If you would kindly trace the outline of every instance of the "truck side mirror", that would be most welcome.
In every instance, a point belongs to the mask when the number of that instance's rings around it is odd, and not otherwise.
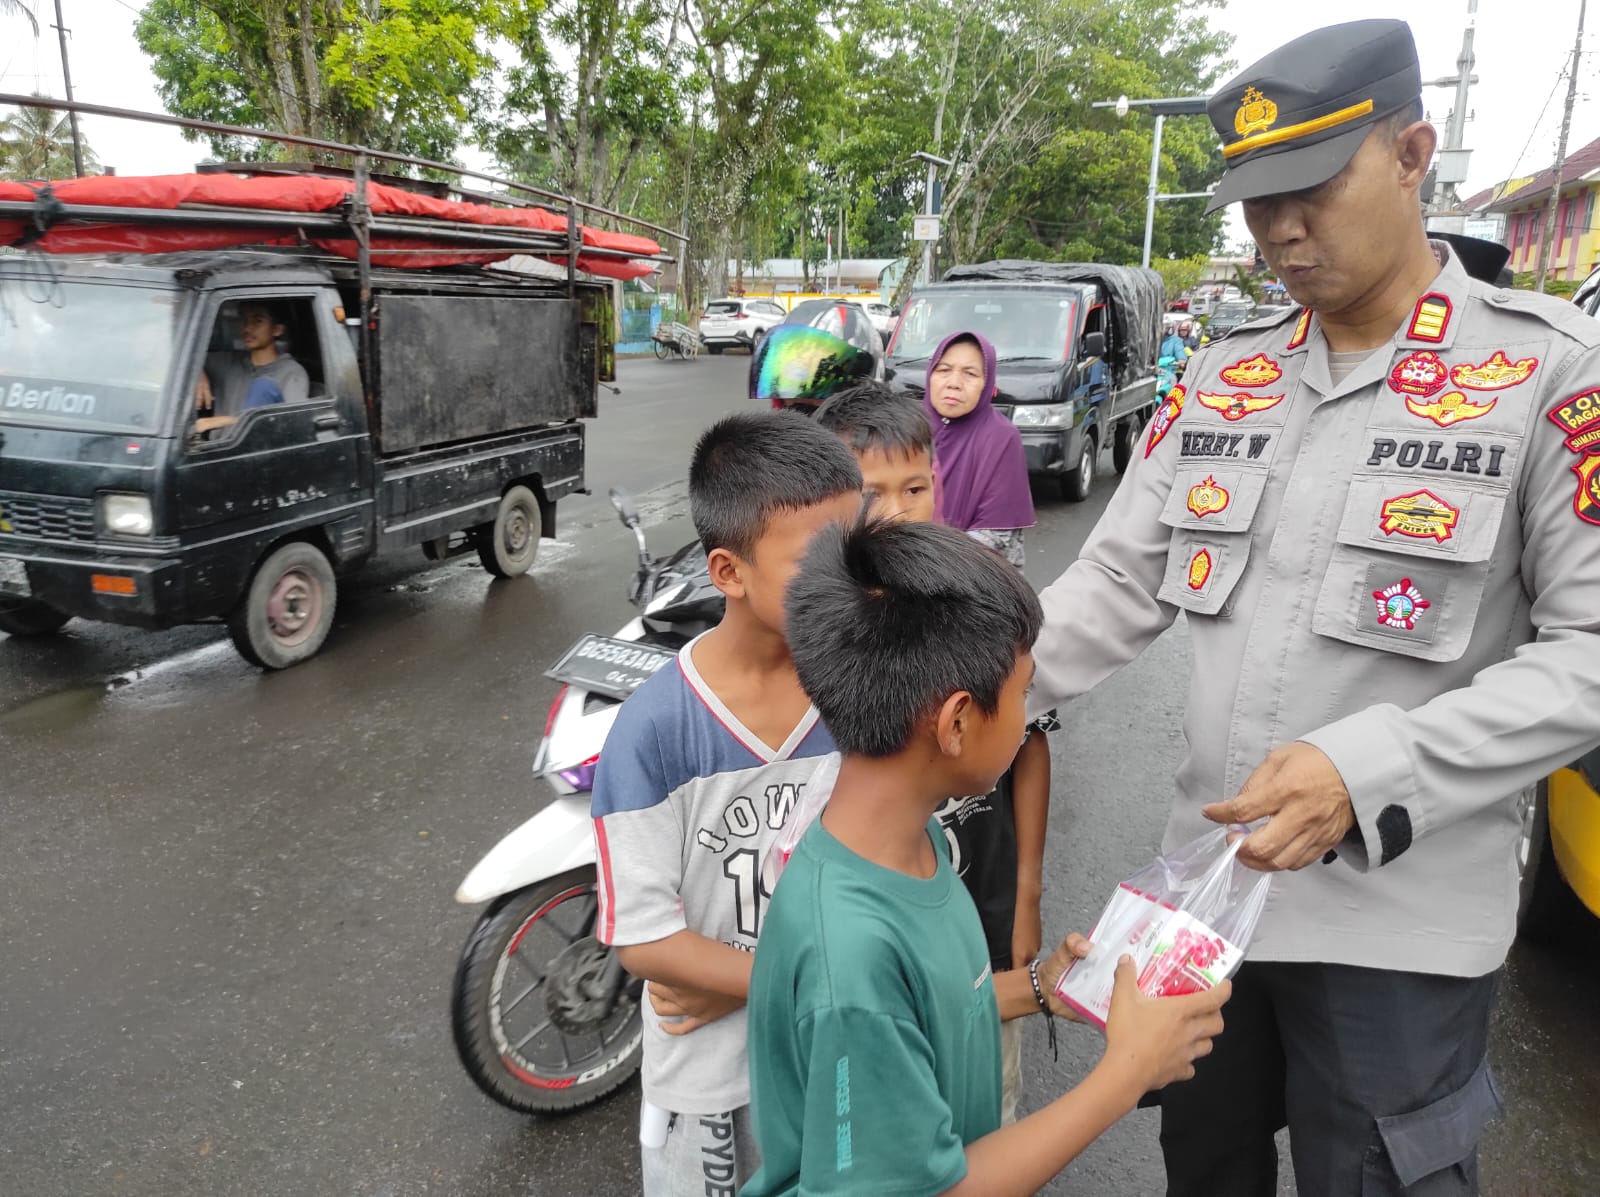
[[[1087,333],[1084,339],[1083,350],[1083,356],[1094,358],[1100,358],[1104,356],[1106,349],[1106,336],[1104,332],[1098,330]]]
[[[609,493],[609,499],[624,525],[630,529],[638,527],[641,522],[640,517],[630,496],[625,492],[617,488],[610,488]]]

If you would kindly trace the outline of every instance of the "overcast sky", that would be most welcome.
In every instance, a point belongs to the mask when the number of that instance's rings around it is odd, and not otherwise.
[[[1480,84],[1472,90],[1465,146],[1473,151],[1465,196],[1515,174],[1529,174],[1553,161],[1564,93],[1561,83],[1576,27],[1578,0],[1479,0],[1475,49]],[[161,111],[153,78],[132,34],[141,0],[62,0],[77,98],[116,106]],[[1453,74],[1470,0],[1342,0],[1336,10],[1343,19],[1401,15],[1413,25],[1425,81]],[[88,117],[83,131],[102,161],[126,175],[185,171],[204,154],[204,147],[184,142],[175,130]],[[1311,5],[1267,5],[1258,0],[1232,0],[1218,20],[1235,38],[1234,59],[1244,66],[1286,41],[1327,22],[1327,9],[1314,12]],[[58,45],[52,28],[35,41],[20,17],[0,18],[0,91],[63,94]],[[1579,73],[1579,95],[1569,139],[1575,149],[1600,135],[1600,21],[1594,19]],[[1443,88],[1425,88],[1424,99],[1431,117],[1443,128],[1453,93]],[[51,19],[50,0],[31,0],[44,25]],[[481,163],[481,156],[468,152],[467,160]]]

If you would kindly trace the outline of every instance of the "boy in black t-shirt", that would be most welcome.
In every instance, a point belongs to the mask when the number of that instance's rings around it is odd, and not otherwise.
[[[1033,724],[1025,746],[992,793],[947,802],[936,814],[950,847],[952,864],[977,906],[994,972],[1026,967],[1040,952],[1042,868],[1049,799],[1050,761],[1043,734],[1060,727],[1052,711]],[[932,429],[923,406],[909,394],[877,382],[863,382],[837,391],[816,413],[816,422],[839,436],[856,455],[873,515],[913,522],[934,521]],[[1020,1084],[1021,1022],[1002,1023],[1002,1122],[1014,1122]]]

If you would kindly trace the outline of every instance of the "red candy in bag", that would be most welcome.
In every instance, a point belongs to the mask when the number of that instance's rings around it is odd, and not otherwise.
[[[1071,965],[1056,987],[1057,996],[1086,1019],[1103,1028],[1109,1011],[1117,964],[1122,954],[1134,957],[1140,991],[1151,996],[1173,996],[1206,991],[1231,975],[1241,961],[1264,906],[1272,874],[1253,871],[1235,860],[1245,827],[1220,828],[1153,862],[1121,883],[1089,936],[1093,946],[1089,955]],[[1229,845],[1228,835],[1239,834],[1241,838]]]

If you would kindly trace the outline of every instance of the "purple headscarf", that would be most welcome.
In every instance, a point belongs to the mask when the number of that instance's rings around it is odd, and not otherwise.
[[[996,391],[996,351],[985,337],[971,332],[956,332],[946,337],[929,360],[923,402],[934,429],[936,464],[936,517],[945,525],[961,530],[1030,528],[1036,523],[1022,441],[1015,427],[991,404]],[[950,420],[940,414],[931,400],[933,372],[953,342],[965,339],[974,342],[982,353],[985,374],[983,394],[974,410]]]

